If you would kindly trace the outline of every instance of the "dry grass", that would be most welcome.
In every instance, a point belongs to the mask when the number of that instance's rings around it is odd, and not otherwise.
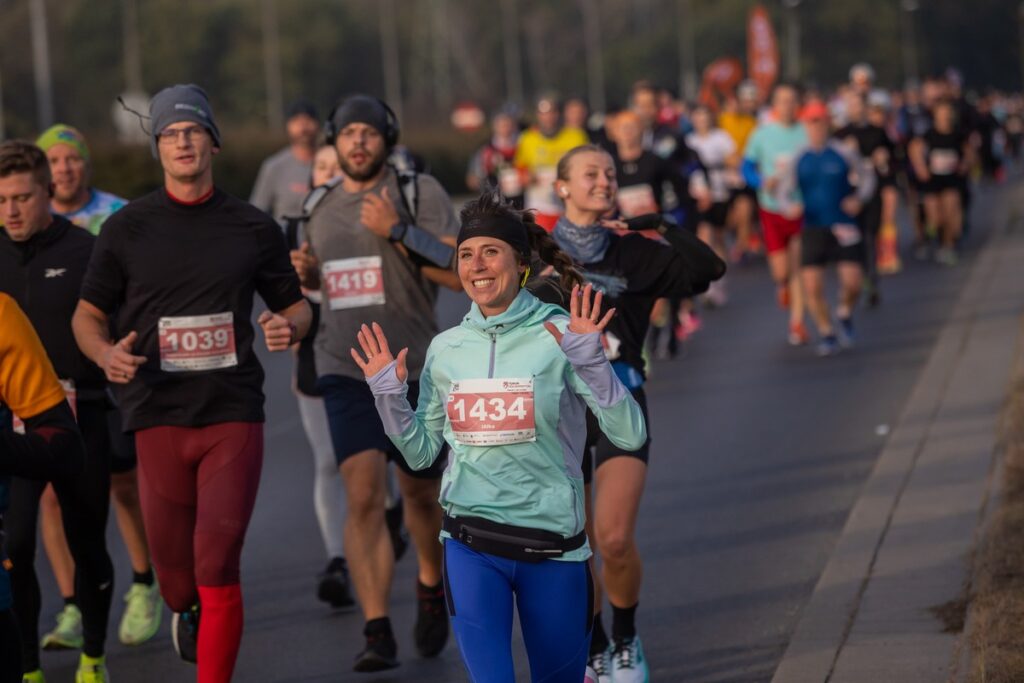
[[[968,643],[971,665],[967,680],[971,683],[1019,683],[1024,681],[1024,367],[1019,362],[1010,396],[1002,418],[999,445],[1003,452],[1005,476],[998,505],[977,551],[970,609],[970,630]]]

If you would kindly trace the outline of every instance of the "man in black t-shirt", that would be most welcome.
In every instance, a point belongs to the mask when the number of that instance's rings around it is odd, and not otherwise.
[[[312,315],[290,263],[283,235],[270,216],[214,187],[211,158],[220,150],[220,136],[205,92],[191,84],[165,88],[151,100],[152,150],[164,169],[164,187],[132,202],[106,221],[89,265],[72,325],[79,345],[117,387],[127,431],[136,433],[140,497],[162,595],[175,613],[172,635],[181,658],[199,663],[199,680],[230,680],[241,640],[242,614],[239,567],[242,544],[255,500],[263,458],[263,371],[253,349],[254,332],[250,323],[254,292],[269,306],[259,317],[269,351],[284,351],[307,333]],[[111,320],[124,337],[114,342],[108,332]]]

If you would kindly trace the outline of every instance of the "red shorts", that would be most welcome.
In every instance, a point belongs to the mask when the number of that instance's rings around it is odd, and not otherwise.
[[[763,240],[768,254],[786,249],[790,241],[795,237],[799,236],[802,228],[802,217],[791,219],[779,214],[772,213],[759,208],[759,212],[762,229]]]

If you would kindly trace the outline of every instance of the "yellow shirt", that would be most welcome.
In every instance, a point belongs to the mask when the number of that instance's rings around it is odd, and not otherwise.
[[[747,140],[757,124],[757,118],[751,115],[740,113],[723,112],[719,117],[718,126],[730,135],[736,144],[736,148],[741,155],[745,148]]]
[[[553,137],[548,138],[534,127],[524,132],[519,139],[514,160],[515,166],[534,172],[540,168],[553,168],[566,153],[578,146],[588,144],[589,141],[585,132],[580,129],[567,127],[563,128]]]
[[[23,419],[34,417],[64,401],[65,395],[50,361],[32,325],[13,299],[7,295],[0,292],[0,400],[16,415]]]

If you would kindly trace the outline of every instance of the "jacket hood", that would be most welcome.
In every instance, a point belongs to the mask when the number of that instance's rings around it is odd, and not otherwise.
[[[484,317],[476,303],[472,303],[470,310],[461,323],[462,327],[485,335],[498,334],[503,334],[511,330],[524,325],[539,325],[553,316],[567,314],[560,307],[542,302],[526,289],[521,289],[507,310],[495,316]]]

